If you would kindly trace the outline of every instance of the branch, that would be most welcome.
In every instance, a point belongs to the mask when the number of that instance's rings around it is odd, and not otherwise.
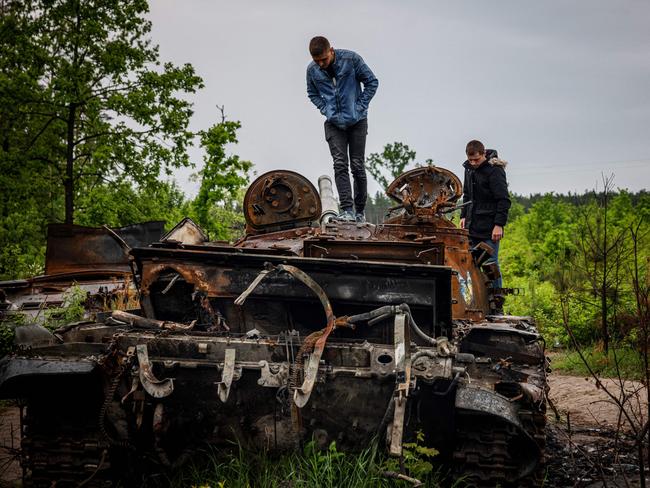
[[[89,140],[109,135],[110,135],[115,131],[104,131],[106,132],[102,132],[94,134],[89,135],[81,138],[76,141],[73,142],[73,145],[76,146],[80,144]]]

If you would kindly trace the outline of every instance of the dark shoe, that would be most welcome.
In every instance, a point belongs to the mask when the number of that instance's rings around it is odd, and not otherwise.
[[[355,221],[358,223],[366,223],[365,213],[356,213],[355,216]]]

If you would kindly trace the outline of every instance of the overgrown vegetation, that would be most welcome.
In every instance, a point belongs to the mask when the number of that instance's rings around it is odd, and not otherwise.
[[[273,457],[265,452],[253,452],[239,448],[229,455],[213,450],[207,451],[192,460],[189,466],[177,473],[172,479],[157,480],[158,485],[175,487],[218,488],[280,487],[278,486],[336,488],[366,488],[401,486],[406,487],[413,484],[387,477],[384,473],[392,468],[396,461],[386,457],[384,450],[378,448],[374,443],[360,452],[354,453],[338,451],[335,441],[322,450],[313,439],[306,444],[302,452],[291,452],[279,457]],[[451,483],[425,459],[434,456],[432,450],[422,453],[418,449],[425,449],[413,442],[409,464],[409,473],[415,477],[417,472],[425,486],[434,487],[442,486],[442,482]],[[460,488],[466,485],[461,480],[451,484],[452,488]]]
[[[87,315],[86,303],[88,298],[87,292],[77,285],[73,285],[63,293],[63,300],[60,306],[52,308],[44,308],[40,310],[33,316],[23,312],[15,312],[5,317],[0,317],[0,358],[12,351],[14,347],[15,328],[21,326],[33,324],[38,324],[52,331],[64,325],[80,321]]]
[[[604,378],[614,378],[620,375],[625,378],[632,380],[640,381],[644,379],[644,367],[643,360],[639,352],[628,347],[618,347],[611,349],[607,354],[595,347],[587,347],[583,352],[585,358],[595,373]],[[552,354],[552,361],[551,366],[553,370],[567,374],[586,377],[591,375],[580,355],[574,350],[569,349]]]

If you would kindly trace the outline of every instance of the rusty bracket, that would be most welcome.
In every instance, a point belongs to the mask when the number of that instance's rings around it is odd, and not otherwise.
[[[322,334],[315,343],[313,353],[310,355],[304,379],[303,384],[294,391],[294,403],[300,408],[304,407],[307,403],[309,399],[317,378],[321,358],[328,338],[331,333],[337,326],[336,316],[334,316],[331,304],[324,290],[308,275],[296,267],[288,265],[277,265],[278,270],[288,273],[311,289],[317,296],[321,302],[327,319],[327,324]]]
[[[132,385],[130,389],[121,399],[121,404],[124,404],[138,389],[140,385],[139,377],[138,376],[134,376],[132,380]]]
[[[406,405],[411,383],[411,365],[409,328],[407,322],[407,315],[402,312],[395,315],[394,326],[395,363],[396,385],[394,395],[394,400],[395,404],[393,421],[389,428],[390,430],[389,437],[390,441],[389,454],[398,457],[402,455],[402,443]]]
[[[343,326],[346,321],[337,321],[333,313],[331,304],[325,292],[316,281],[304,272],[295,266],[279,264],[275,267],[270,267],[262,270],[245,291],[235,300],[235,304],[241,306],[249,295],[269,273],[275,270],[279,272],[285,272],[304,284],[313,291],[320,301],[323,307],[327,321],[327,326],[323,329],[322,334],[315,343],[313,351],[309,357],[308,363],[305,372],[303,384],[295,389],[294,396],[294,403],[297,407],[302,408],[307,404],[316,381],[321,358],[328,338],[332,331],[339,326]]]
[[[225,355],[222,376],[222,381],[217,383],[218,395],[221,402],[226,403],[229,396],[231,386],[235,375],[235,363],[236,349],[230,348],[225,350]]]
[[[139,377],[145,391],[155,398],[163,398],[169,396],[173,391],[174,387],[172,378],[168,378],[164,380],[158,380],[153,373],[152,366],[148,356],[147,346],[144,344],[138,344],[136,348],[139,366]]]
[[[393,423],[389,426],[390,432],[389,436],[390,440],[389,453],[391,456],[400,457],[402,454],[402,442],[407,399],[404,397],[395,396],[393,401],[395,402]]]
[[[310,355],[308,364],[304,374],[304,380],[302,385],[295,390],[294,395],[294,402],[299,408],[303,408],[308,402],[317,378],[322,350],[318,354],[315,349],[313,353]]]
[[[268,274],[276,269],[263,269],[251,283],[245,291],[243,292],[235,299],[234,304],[238,306],[242,306],[247,298],[261,282]]]

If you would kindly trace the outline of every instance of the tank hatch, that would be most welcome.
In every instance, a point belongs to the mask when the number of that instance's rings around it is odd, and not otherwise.
[[[316,189],[309,180],[296,172],[285,170],[276,170],[264,174],[257,178],[250,186],[244,198],[244,209],[248,234],[257,234],[298,227],[306,226],[320,217],[322,208],[320,198]]]
[[[397,208],[403,207],[407,213],[414,213],[415,209],[429,208],[434,213],[446,207],[453,207],[462,194],[462,186],[458,177],[449,170],[434,166],[427,166],[411,170],[401,175],[390,184],[386,191],[388,196],[401,204]]]

